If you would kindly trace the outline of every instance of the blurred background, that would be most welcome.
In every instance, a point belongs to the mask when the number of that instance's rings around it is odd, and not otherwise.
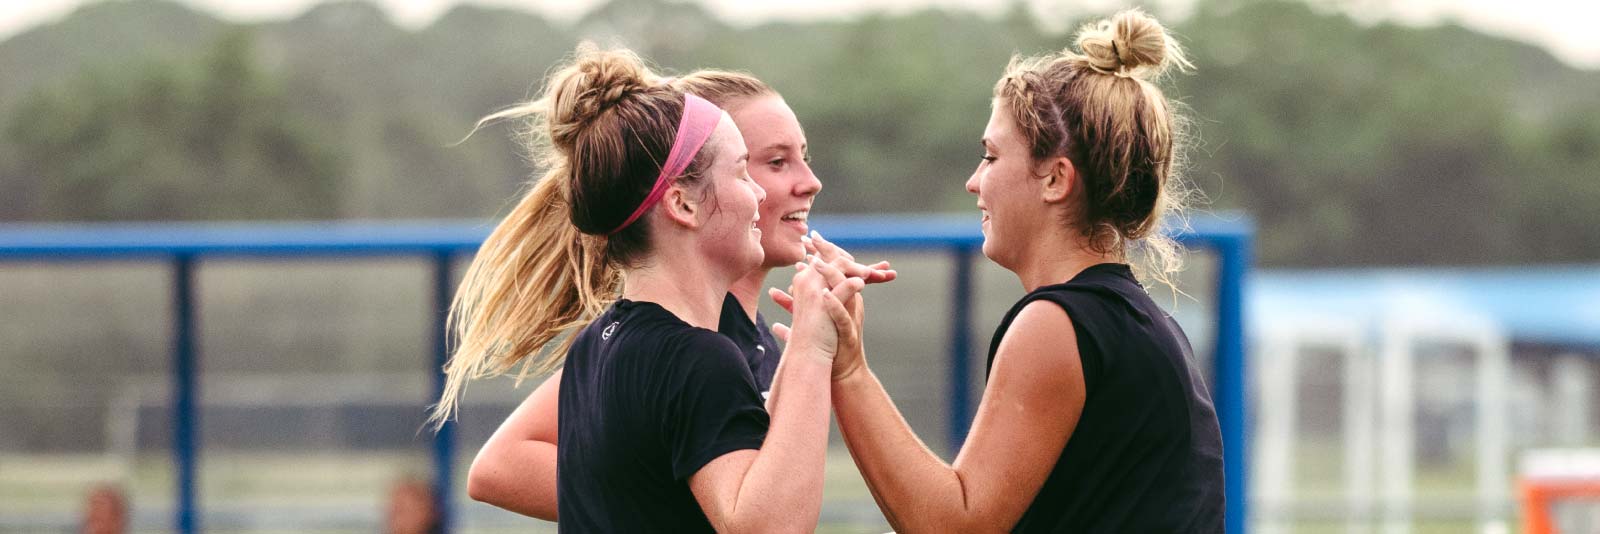
[[[1507,532],[1548,507],[1559,532],[1600,532],[1595,506],[1529,506],[1546,480],[1581,481],[1600,433],[1600,67],[1600,6],[1583,1],[1168,0],[1143,5],[1171,27],[1198,67],[1162,83],[1194,122],[1185,176],[1207,196],[1196,217],[1254,228],[1253,270],[1246,283],[1252,529],[1266,532]],[[818,225],[845,215],[953,213],[977,217],[962,184],[976,164],[992,86],[1010,56],[1063,49],[1078,26],[1134,2],[892,0],[780,4],[649,0],[364,2],[122,1],[40,0],[0,3],[0,227],[107,230],[152,222],[489,220],[506,211],[531,173],[503,125],[456,144],[481,116],[531,96],[546,72],[583,39],[631,47],[671,72],[712,67],[750,71],[782,93],[805,126],[823,191],[816,205]],[[202,261],[194,273],[201,423],[197,497],[208,532],[381,532],[397,510],[427,506],[432,436],[419,430],[430,395],[434,322],[427,259],[389,257],[336,259],[228,258]],[[0,532],[74,532],[89,516],[124,515],[128,532],[172,532],[176,472],[172,457],[172,272],[162,259],[113,257],[98,261],[0,260]],[[951,458],[947,317],[957,313],[950,254],[900,249],[857,252],[894,261],[903,279],[874,291],[876,309],[927,310],[925,314],[875,313],[868,328],[874,368],[931,448]],[[454,510],[457,532],[550,531],[555,526],[468,501],[459,486],[476,448],[533,386],[501,379],[473,386],[456,432]],[[833,447],[822,529],[832,533],[888,530],[841,445]],[[1197,247],[1176,295],[1162,295],[1209,360],[1219,258]],[[1023,290],[1011,274],[976,259],[970,351],[984,355],[992,328]],[[971,368],[971,397],[982,389],[982,357]]]

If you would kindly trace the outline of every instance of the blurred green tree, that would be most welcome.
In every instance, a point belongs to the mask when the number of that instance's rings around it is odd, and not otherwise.
[[[335,188],[342,169],[339,154],[300,116],[275,81],[256,68],[250,31],[242,29],[224,34],[203,57],[187,64],[150,60],[114,68],[94,69],[61,86],[37,90],[23,99],[7,121],[4,135],[13,155],[10,173],[37,178],[25,192],[24,219],[64,220],[324,218],[333,216],[339,203]]]
[[[505,127],[493,127],[456,146],[477,118],[531,96],[549,70],[582,39],[633,47],[671,72],[713,67],[750,71],[783,93],[807,130],[816,171],[826,184],[817,206],[822,213],[970,210],[973,201],[960,185],[974,168],[993,83],[1012,54],[1038,54],[1068,48],[1080,20],[1044,20],[1017,1],[997,18],[937,9],[805,22],[726,24],[698,5],[667,0],[611,0],[570,25],[516,10],[462,4],[418,32],[398,27],[378,7],[363,1],[325,2],[290,20],[247,26],[226,23],[166,0],[90,4],[63,20],[0,43],[0,220],[376,217],[484,217],[505,209],[532,173]],[[1249,211],[1260,224],[1260,261],[1273,266],[1559,262],[1600,260],[1600,110],[1600,72],[1571,68],[1535,46],[1473,32],[1451,24],[1424,28],[1353,20],[1333,9],[1290,0],[1199,0],[1185,18],[1164,17],[1198,67],[1161,83],[1189,111],[1195,135],[1186,174],[1211,199],[1202,208]],[[198,60],[185,50],[210,50]]]

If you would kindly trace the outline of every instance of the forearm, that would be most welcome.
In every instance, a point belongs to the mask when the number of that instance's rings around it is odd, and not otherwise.
[[[792,347],[784,356],[774,381],[771,403],[771,423],[762,447],[746,473],[731,510],[729,525],[733,532],[768,532],[777,527],[809,532],[814,531],[820,512],[829,425],[829,362],[804,347]]]
[[[770,385],[767,397],[764,402],[764,406],[769,414],[772,415],[781,391],[783,385],[776,379],[784,373],[785,362],[789,359],[780,355],[778,365],[775,371],[773,382]]]
[[[958,473],[930,450],[915,434],[896,408],[879,381],[869,369],[864,367],[832,383],[832,399],[844,440],[878,505],[895,530],[902,533],[970,531],[966,488]]]
[[[556,521],[558,514],[556,483],[557,444],[534,440],[522,440],[508,443],[491,443],[481,450],[468,473],[468,493],[472,499],[520,514],[549,521]]]

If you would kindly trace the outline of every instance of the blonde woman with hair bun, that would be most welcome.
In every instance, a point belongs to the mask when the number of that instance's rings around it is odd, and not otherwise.
[[[538,99],[485,118],[526,120],[525,140],[544,174],[488,237],[468,269],[452,305],[449,324],[458,344],[446,368],[446,391],[434,413],[436,422],[450,418],[468,381],[521,369],[522,374],[560,368],[556,430],[561,447],[553,452],[562,531],[592,532],[812,532],[817,526],[828,434],[829,376],[833,355],[857,333],[845,305],[863,287],[864,268],[848,274],[819,261],[796,265],[793,324],[769,402],[765,406],[744,353],[717,330],[730,288],[765,261],[759,218],[768,194],[748,176],[749,153],[732,118],[714,103],[662,80],[629,51],[601,51],[584,45],[573,60],[550,75]]]
[[[757,388],[770,408],[774,406],[773,385],[783,351],[765,319],[756,309],[764,282],[772,269],[791,266],[804,259],[808,216],[822,183],[811,170],[807,138],[793,111],[773,88],[745,73],[701,69],[681,77],[660,79],[659,83],[700,96],[728,112],[750,152],[747,172],[766,194],[758,219],[764,262],[733,283],[724,299],[717,331],[732,340],[744,355]],[[551,521],[559,520],[557,490],[558,412],[563,372],[557,371],[532,392],[501,425],[478,452],[467,475],[467,492],[473,499],[528,516]],[[884,262],[869,267],[842,263],[837,266],[869,283],[893,281],[896,273]]]
[[[869,367],[854,335],[834,360],[833,404],[844,439],[883,513],[898,532],[1104,532],[1221,533],[1224,525],[1222,445],[1215,412],[1184,332],[1151,299],[1129,265],[1131,256],[1141,255],[1151,277],[1166,281],[1179,267],[1179,251],[1161,225],[1179,217],[1186,193],[1176,175],[1181,123],[1154,80],[1170,67],[1188,67],[1180,48],[1156,20],[1139,11],[1125,11],[1080,30],[1074,48],[1040,57],[1013,59],[995,86],[992,115],[981,139],[984,156],[965,187],[978,198],[986,257],[1015,274],[1028,293],[1007,313],[993,337],[988,360],[988,381],[968,437],[951,465],[929,451],[907,425]],[[819,254],[831,260],[842,255],[823,242]]]

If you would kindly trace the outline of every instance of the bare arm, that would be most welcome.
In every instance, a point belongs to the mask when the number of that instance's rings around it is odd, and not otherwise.
[[[901,416],[879,382],[863,362],[833,382],[833,401],[845,441],[886,518],[898,532],[1007,532],[1014,526],[1041,488],[1078,421],[1086,395],[1082,369],[1072,324],[1063,309],[1048,302],[1033,302],[1023,309],[1002,341],[974,423],[954,465],[947,465],[919,440]]]
[[[841,335],[855,335],[843,303],[860,290],[863,284],[859,278],[845,278],[837,270],[815,261],[795,275],[795,326],[775,380],[769,430],[760,450],[743,450],[725,454],[701,467],[689,480],[691,489],[713,526],[721,533],[766,532],[813,532],[819,518],[827,448],[829,387],[832,359]]]
[[[468,473],[467,492],[472,499],[528,516],[551,521],[557,520],[557,503],[556,478],[559,388],[562,372],[558,370],[530,394],[493,434],[476,456]]]

